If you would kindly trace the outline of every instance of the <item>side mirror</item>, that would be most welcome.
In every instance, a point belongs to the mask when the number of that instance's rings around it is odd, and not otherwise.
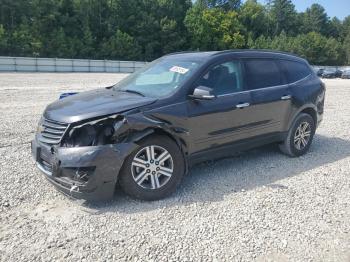
[[[60,94],[59,99],[60,100],[69,96],[75,95],[79,93],[75,92],[71,92],[69,93],[64,93]]]
[[[212,89],[208,87],[202,86],[198,86],[198,87],[194,89],[194,91],[192,95],[189,95],[189,97],[193,99],[206,100],[211,100],[217,97],[213,94],[213,89]]]

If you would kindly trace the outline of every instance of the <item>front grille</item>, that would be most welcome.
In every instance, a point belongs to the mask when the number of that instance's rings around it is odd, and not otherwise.
[[[47,119],[44,119],[41,125],[43,126],[42,130],[40,134],[41,135],[39,140],[44,143],[47,144],[51,145],[58,144],[61,140],[68,126],[68,124],[55,121]]]

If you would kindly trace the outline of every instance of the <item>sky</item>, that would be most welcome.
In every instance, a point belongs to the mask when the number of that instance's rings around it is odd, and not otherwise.
[[[335,16],[342,20],[347,16],[350,15],[350,0],[297,0],[292,0],[298,12],[302,12],[306,10],[306,8],[310,6],[314,3],[318,3],[324,7],[329,17],[331,17],[331,18]],[[262,0],[259,1],[262,3],[266,3],[266,1]]]

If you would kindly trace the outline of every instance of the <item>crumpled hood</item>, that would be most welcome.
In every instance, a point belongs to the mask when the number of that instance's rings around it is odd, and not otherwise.
[[[106,115],[118,113],[151,104],[157,100],[155,98],[143,97],[137,94],[122,92],[117,92],[111,89],[97,89],[99,90],[94,90],[77,94],[54,102],[47,107],[44,113],[45,118],[65,123],[71,123]]]

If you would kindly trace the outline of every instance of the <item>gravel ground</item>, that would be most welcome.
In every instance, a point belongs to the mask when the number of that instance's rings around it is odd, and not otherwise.
[[[121,79],[124,75],[108,74],[9,74],[1,73],[0,81],[0,261],[109,261],[120,260],[143,261],[253,261],[350,261],[350,80],[327,80],[327,96],[324,122],[318,130],[310,153],[298,159],[292,159],[280,154],[274,145],[243,153],[234,157],[195,166],[174,195],[167,199],[151,203],[132,200],[118,191],[114,200],[107,203],[93,205],[80,201],[70,200],[56,191],[35,168],[30,153],[30,143],[38,120],[46,105],[57,98],[60,93],[66,91],[85,90],[111,84]]]

